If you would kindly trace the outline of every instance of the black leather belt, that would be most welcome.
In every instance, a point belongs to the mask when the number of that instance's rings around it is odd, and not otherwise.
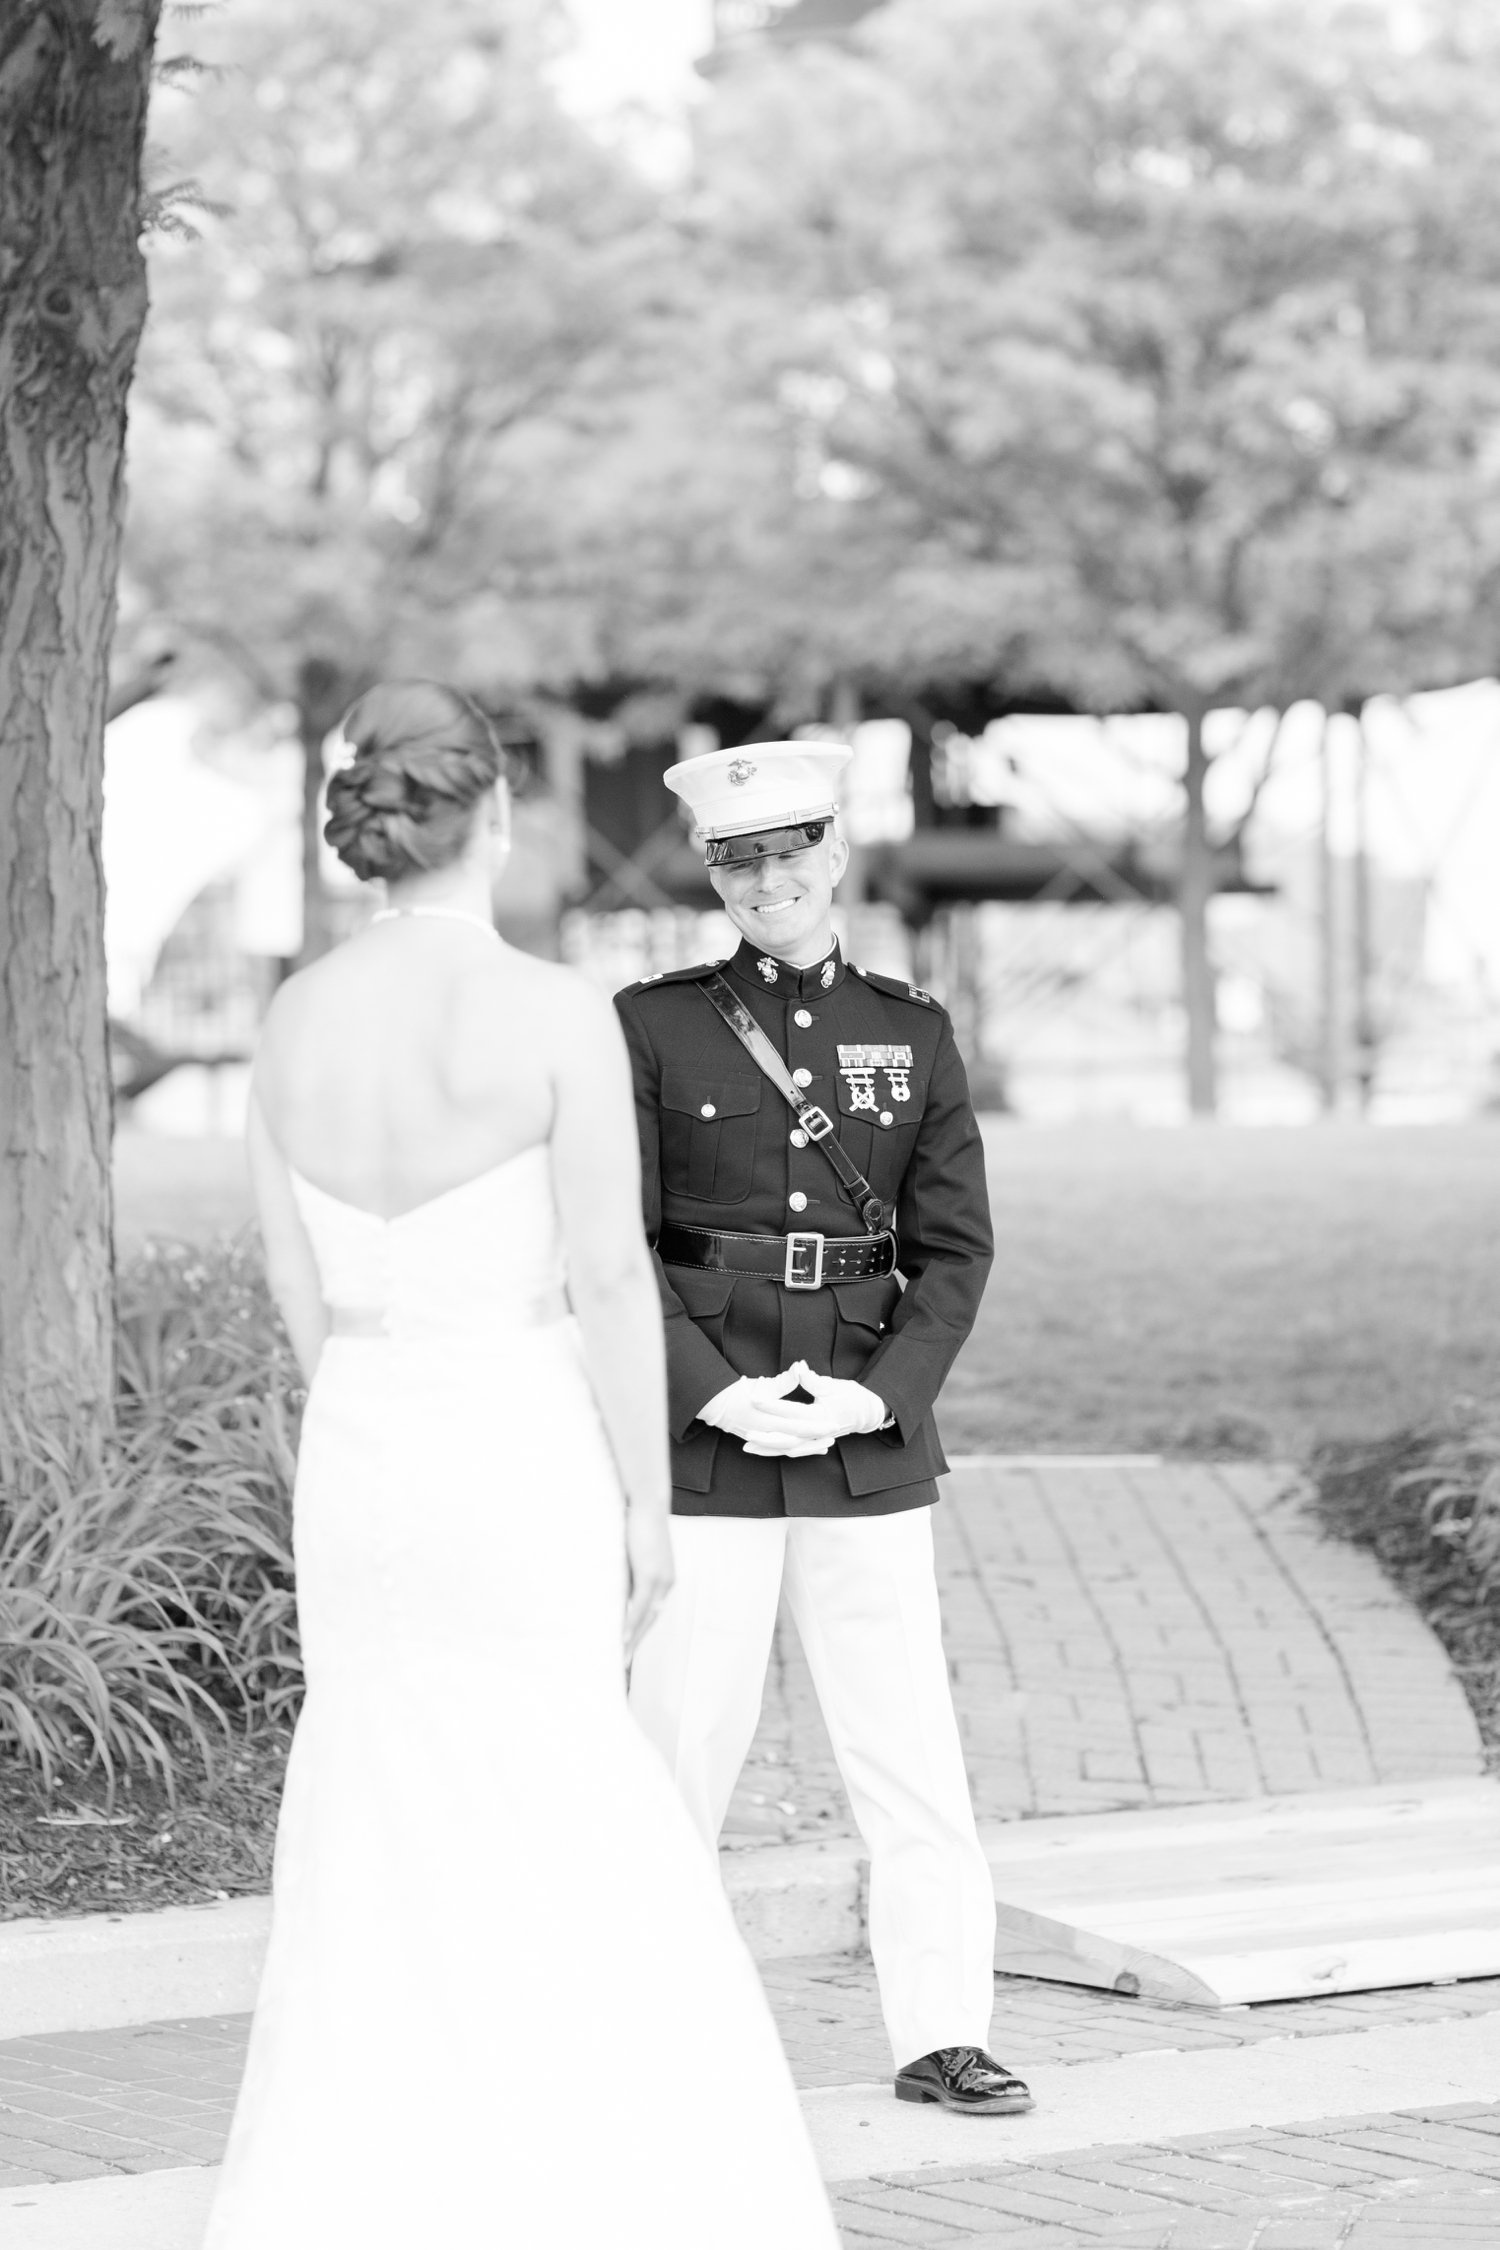
[[[668,1222],[662,1225],[657,1248],[664,1263],[718,1272],[771,1275],[791,1289],[814,1290],[826,1285],[888,1276],[896,1269],[897,1239],[890,1230],[873,1237],[829,1237],[814,1231],[797,1232],[781,1237],[695,1228]]]

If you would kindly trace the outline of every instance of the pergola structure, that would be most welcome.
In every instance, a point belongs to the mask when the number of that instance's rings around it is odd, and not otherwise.
[[[876,904],[895,908],[911,937],[912,963],[920,983],[934,985],[948,1002],[977,1099],[993,1109],[1007,1106],[1004,1069],[984,1056],[980,953],[973,908],[988,902],[1125,908],[1133,913],[1174,903],[1178,891],[1177,840],[1174,832],[1094,833],[1061,816],[1045,839],[1008,833],[1003,806],[938,804],[933,796],[929,732],[912,743],[913,832],[901,841],[856,845],[838,899],[847,910]],[[674,744],[630,747],[609,763],[586,762],[581,770],[580,841],[588,886],[572,902],[587,914],[680,909],[711,910],[718,904],[699,848],[664,785],[664,770],[680,754]],[[1213,886],[1222,893],[1263,890],[1246,875],[1239,836],[1215,855]]]
[[[852,871],[856,897],[895,906],[909,930],[923,930],[941,908],[982,902],[1159,905],[1173,902],[1177,884],[1176,856],[1171,837],[1093,833],[1065,821],[1045,840],[1008,834],[1001,806],[941,807],[934,802],[924,747],[913,746],[914,832],[902,841],[861,846]],[[716,903],[699,850],[688,833],[661,777],[678,754],[674,747],[628,749],[615,763],[585,767],[582,808],[589,888],[575,902],[589,913],[685,907],[711,909]],[[1226,893],[1259,890],[1246,874],[1238,839],[1215,856],[1215,888]]]

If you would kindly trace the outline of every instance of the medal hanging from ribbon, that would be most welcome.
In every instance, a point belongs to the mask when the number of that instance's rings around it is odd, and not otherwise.
[[[877,1074],[884,1071],[888,1084],[890,1101],[904,1104],[911,1100],[910,1073],[913,1066],[913,1052],[908,1044],[840,1044],[837,1049],[839,1070],[849,1090],[851,1111],[876,1110],[880,1106]]]

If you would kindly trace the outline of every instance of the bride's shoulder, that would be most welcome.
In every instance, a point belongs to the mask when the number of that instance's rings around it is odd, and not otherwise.
[[[257,1049],[262,1057],[296,1035],[298,1030],[319,1007],[334,956],[330,955],[290,974],[279,984],[271,997],[261,1024]]]
[[[334,949],[286,977],[275,989],[262,1022],[257,1049],[262,1055],[295,1046],[304,1036],[323,1041],[348,1022],[350,1002],[357,1001],[369,981],[365,967],[351,959],[353,948],[346,946]]]

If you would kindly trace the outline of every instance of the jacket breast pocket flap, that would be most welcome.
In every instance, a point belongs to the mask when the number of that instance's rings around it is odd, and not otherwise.
[[[754,1165],[756,1120],[761,1104],[762,1082],[757,1078],[727,1078],[680,1070],[663,1072],[660,1099],[662,1185],[671,1193],[702,1201],[730,1203],[743,1202],[750,1192]]]
[[[760,1106],[762,1080],[757,1077],[728,1079],[666,1069],[661,1080],[661,1102],[664,1109],[687,1114],[702,1121],[712,1123],[725,1118],[757,1114]]]
[[[840,1068],[836,1075],[838,1111],[843,1118],[861,1121],[879,1133],[903,1126],[918,1124],[925,1104],[926,1081],[911,1068],[871,1067],[865,1068]]]

